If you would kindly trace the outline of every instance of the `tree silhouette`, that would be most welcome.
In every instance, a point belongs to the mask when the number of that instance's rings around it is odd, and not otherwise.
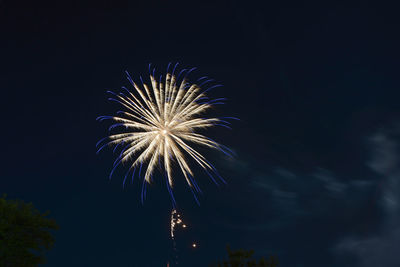
[[[228,258],[229,259],[222,262],[218,262],[217,264],[211,264],[210,267],[278,267],[278,261],[276,257],[270,255],[269,259],[262,258],[258,261],[252,258],[254,251],[252,250],[246,250],[242,249],[236,250],[231,250],[228,244],[227,248]]]
[[[5,194],[0,200],[0,266],[5,267],[32,267],[45,262],[44,251],[49,249],[53,246],[54,240],[50,231],[58,229],[58,226],[55,221],[46,217],[48,213],[41,214],[31,203],[27,204],[20,200],[7,200]]]

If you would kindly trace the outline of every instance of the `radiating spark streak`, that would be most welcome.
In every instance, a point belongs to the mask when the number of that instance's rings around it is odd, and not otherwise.
[[[195,132],[198,130],[216,126],[229,127],[226,119],[237,119],[233,117],[211,118],[204,118],[199,116],[226,98],[211,99],[205,95],[207,91],[221,85],[215,85],[208,88],[202,88],[202,85],[209,84],[214,80],[203,77],[199,79],[200,85],[189,83],[188,76],[195,68],[181,70],[177,77],[175,73],[178,63],[174,66],[172,72],[169,71],[171,64],[168,65],[167,74],[156,80],[155,69],[149,64],[150,84],[146,84],[140,76],[141,86],[134,81],[127,71],[127,78],[135,89],[131,91],[123,87],[124,92],[119,94],[109,91],[112,96],[108,99],[122,105],[126,110],[118,111],[116,116],[99,116],[98,121],[111,120],[115,123],[110,126],[109,130],[118,129],[126,131],[115,134],[111,134],[97,143],[99,153],[106,146],[115,146],[114,153],[117,148],[125,145],[113,165],[112,173],[118,165],[131,161],[130,165],[123,182],[124,186],[130,171],[140,165],[139,174],[142,167],[146,168],[143,178],[145,183],[150,183],[152,174],[158,165],[164,168],[170,194],[174,183],[172,175],[172,165],[176,162],[186,180],[187,184],[197,192],[201,192],[193,177],[193,171],[187,160],[187,155],[209,174],[209,171],[215,172],[215,168],[198,151],[191,147],[191,143],[221,151],[228,155],[232,152],[226,147],[203,135]],[[145,188],[143,184],[142,200],[145,195]]]

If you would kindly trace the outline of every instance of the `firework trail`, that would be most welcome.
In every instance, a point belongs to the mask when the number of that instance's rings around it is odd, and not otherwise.
[[[178,259],[176,245],[175,235],[176,227],[188,228],[187,227],[187,226],[183,221],[181,214],[178,213],[176,209],[173,209],[171,212],[170,223],[170,237],[172,242],[173,248],[173,259],[175,263],[175,265],[178,265]],[[193,243],[192,246],[194,245],[195,248],[195,243]]]
[[[175,235],[175,228],[177,221],[177,213],[176,209],[173,209],[171,212],[170,229],[170,237],[172,242],[173,250],[173,259],[172,259],[175,263],[176,266],[178,263],[176,247]]]
[[[98,154],[105,146],[114,146],[114,152],[120,149],[119,155],[114,162],[110,177],[118,166],[122,163],[130,162],[128,170],[123,181],[123,187],[128,177],[132,172],[132,183],[135,175],[135,171],[139,169],[139,177],[144,173],[142,185],[142,192],[141,196],[142,202],[146,196],[146,184],[151,182],[154,170],[158,166],[164,169],[168,189],[175,208],[175,201],[172,191],[173,183],[172,164],[176,162],[194,196],[198,204],[197,194],[201,191],[194,178],[194,174],[188,162],[188,156],[204,169],[214,182],[218,184],[216,177],[225,182],[214,167],[202,154],[191,146],[194,144],[216,149],[231,157],[232,151],[197,131],[214,126],[221,126],[229,128],[229,122],[225,119],[237,119],[232,117],[216,118],[205,118],[200,116],[216,104],[223,104],[225,98],[210,99],[206,93],[210,90],[221,85],[212,85],[213,80],[203,76],[194,83],[189,82],[188,76],[195,68],[181,70],[177,76],[177,63],[170,73],[170,65],[169,63],[165,77],[155,77],[155,70],[149,66],[150,78],[150,85],[146,84],[140,76],[141,86],[134,82],[127,72],[127,77],[134,89],[133,92],[122,86],[123,92],[117,93],[107,91],[112,95],[108,100],[116,102],[125,108],[114,116],[101,116],[96,119],[100,121],[109,120],[115,122],[109,127],[110,135],[98,142]],[[112,129],[119,129],[118,133],[111,134]]]

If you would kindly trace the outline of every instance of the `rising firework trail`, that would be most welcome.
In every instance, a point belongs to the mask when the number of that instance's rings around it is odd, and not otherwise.
[[[184,222],[181,214],[175,209],[174,208],[171,212],[170,221],[170,237],[172,242],[173,252],[173,259],[172,259],[175,264],[174,266],[178,266],[178,257],[175,237],[175,233],[178,228],[186,229],[188,227],[187,226]],[[193,243],[191,244],[192,248],[197,248],[197,243]]]

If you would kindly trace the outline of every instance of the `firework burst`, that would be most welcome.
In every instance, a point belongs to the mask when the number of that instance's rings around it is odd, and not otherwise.
[[[229,128],[229,123],[225,120],[234,117],[214,118],[200,117],[213,106],[224,102],[225,98],[210,99],[206,93],[211,89],[221,85],[212,85],[213,80],[203,76],[194,83],[189,82],[188,75],[196,68],[184,69],[175,75],[177,64],[169,72],[170,64],[167,69],[167,74],[156,79],[155,70],[149,66],[150,80],[150,85],[146,84],[140,76],[141,86],[134,82],[130,75],[126,72],[129,81],[133,87],[132,91],[122,87],[124,91],[118,94],[108,91],[112,95],[108,100],[118,102],[125,110],[117,112],[116,116],[101,116],[96,119],[100,121],[111,120],[115,123],[109,127],[110,135],[97,142],[98,152],[107,146],[114,146],[114,151],[122,149],[114,163],[110,178],[118,165],[130,162],[128,170],[123,181],[123,186],[132,171],[132,180],[138,167],[140,178],[143,165],[145,168],[142,185],[142,202],[146,192],[146,184],[151,182],[153,173],[157,166],[163,168],[165,173],[167,187],[175,203],[172,192],[173,180],[172,172],[174,163],[176,162],[192,192],[201,192],[194,178],[194,174],[187,158],[191,158],[205,171],[217,185],[216,177],[225,182],[210,162],[191,145],[195,144],[219,150],[230,156],[231,152],[228,148],[197,132],[201,129],[205,129],[217,125]],[[113,129],[119,129],[118,133],[110,134]]]

